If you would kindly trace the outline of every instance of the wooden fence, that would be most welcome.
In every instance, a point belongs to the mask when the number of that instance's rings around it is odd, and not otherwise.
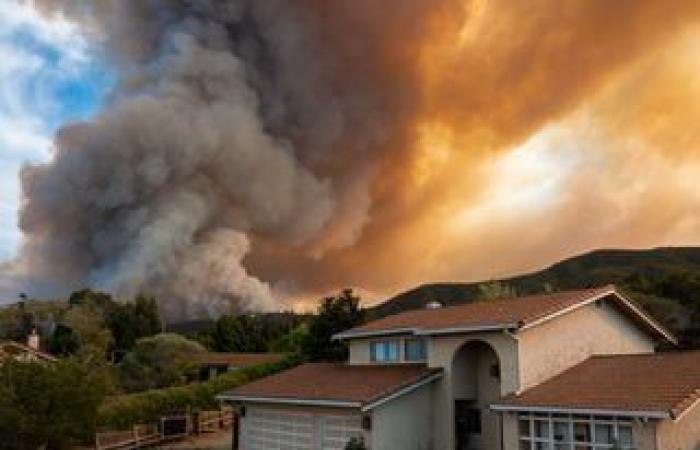
[[[170,441],[184,439],[194,434],[213,432],[231,427],[234,420],[233,410],[229,407],[213,411],[199,411],[194,413],[164,416],[159,419],[157,423],[149,424],[136,424],[130,430],[122,431],[104,431],[96,433],[95,444],[95,450],[131,450],[149,447]]]

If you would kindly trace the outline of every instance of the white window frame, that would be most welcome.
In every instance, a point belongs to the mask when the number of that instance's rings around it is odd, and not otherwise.
[[[624,427],[629,427],[631,432],[631,445],[618,447],[627,450],[636,450],[632,422],[629,418],[623,418],[612,416],[581,415],[546,413],[517,413],[519,450],[525,443],[525,448],[529,450],[537,450],[537,444],[544,444],[543,447],[548,450],[554,450],[555,445],[566,450],[573,450],[582,446],[591,450],[605,450],[615,448],[615,444],[596,443],[596,425],[608,425],[612,427],[614,439],[619,440],[619,428]],[[554,441],[554,422],[563,422],[568,424],[569,430],[569,442]],[[582,441],[577,441],[574,431],[576,423],[582,423],[587,425],[590,431],[590,442]],[[535,424],[538,420],[548,424],[548,437],[537,437],[535,433]],[[529,436],[520,436],[520,421],[526,421],[529,425]]]

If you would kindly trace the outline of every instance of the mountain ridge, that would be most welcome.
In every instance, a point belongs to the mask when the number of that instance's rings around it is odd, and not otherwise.
[[[700,345],[700,247],[680,246],[648,249],[600,249],[567,258],[537,271],[495,280],[468,282],[444,282],[426,283],[398,294],[379,304],[368,309],[369,316],[374,319],[409,310],[423,308],[431,301],[438,301],[447,306],[457,305],[477,300],[483,295],[482,288],[485,284],[496,283],[519,295],[578,289],[614,284],[640,303],[655,316],[677,333],[685,345],[694,347]]]

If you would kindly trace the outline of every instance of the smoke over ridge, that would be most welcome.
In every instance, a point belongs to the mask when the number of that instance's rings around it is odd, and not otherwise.
[[[48,15],[59,11],[82,23],[91,39],[101,42],[120,79],[104,109],[87,122],[66,124],[56,136],[54,157],[45,164],[26,167],[22,174],[23,204],[19,222],[26,239],[14,269],[53,283],[51,289],[67,290],[88,284],[125,295],[146,291],[159,297],[170,317],[216,315],[236,309],[275,309],[286,294],[317,292],[348,282],[380,291],[398,286],[391,278],[419,281],[428,277],[471,276],[489,247],[467,238],[489,177],[483,169],[557,120],[583,130],[587,113],[606,124],[593,133],[563,133],[581,142],[595,134],[601,147],[620,141],[630,125],[606,120],[625,100],[612,100],[631,82],[631,71],[697,25],[700,9],[697,1],[593,1],[533,2],[442,0],[375,1],[277,0],[118,0],[90,3],[42,0],[34,4]],[[505,224],[481,230],[484,239],[505,252],[514,241],[513,226]],[[440,229],[467,205],[472,214],[463,231],[448,239]],[[565,230],[563,226],[532,237],[531,249]],[[576,177],[567,180],[567,192],[583,192]],[[547,248],[549,257],[579,248]],[[607,241],[593,238],[581,240],[582,247]],[[619,156],[633,151],[618,146],[610,153]],[[648,238],[621,242],[626,245],[647,244]],[[654,136],[669,141],[661,129]],[[567,228],[575,219],[563,216]],[[685,147],[696,150],[696,139]]]

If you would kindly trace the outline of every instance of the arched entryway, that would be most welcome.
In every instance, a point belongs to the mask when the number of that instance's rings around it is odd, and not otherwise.
[[[500,448],[500,429],[497,415],[490,412],[489,406],[501,397],[501,367],[497,353],[488,343],[478,340],[467,342],[455,352],[452,364],[452,396],[454,401],[455,445],[455,450],[491,450]]]

